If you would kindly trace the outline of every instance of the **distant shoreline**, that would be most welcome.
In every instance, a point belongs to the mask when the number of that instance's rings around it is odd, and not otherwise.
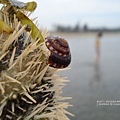
[[[52,32],[54,31],[50,32],[51,35],[58,36],[67,37],[65,36],[69,37],[68,36],[70,37],[75,36],[94,36],[99,32],[90,32],[92,31],[88,32],[90,31],[86,32]],[[106,31],[108,32],[103,32],[103,35],[120,35],[120,31],[115,31],[117,32],[108,31],[110,32]]]

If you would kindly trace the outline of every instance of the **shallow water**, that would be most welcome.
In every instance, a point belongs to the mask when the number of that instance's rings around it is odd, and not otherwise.
[[[69,115],[70,120],[119,120],[120,118],[120,106],[119,104],[115,105],[110,104],[106,105],[97,105],[97,101],[103,100],[104,102],[107,100],[116,102],[116,101],[120,100],[120,34],[104,34],[102,38],[101,39],[101,53],[100,60],[98,64],[94,64],[95,52],[94,43],[95,39],[95,35],[93,34],[91,35],[86,35],[88,36],[80,35],[71,37],[67,36],[65,37],[67,38],[70,45],[72,56],[72,62],[70,66],[73,69],[63,72],[62,74],[63,76],[67,76],[70,81],[64,89],[63,92],[63,96],[69,96],[73,97],[73,99],[68,101],[73,105],[73,107],[69,107],[68,110],[69,111],[75,115],[75,117],[70,117]]]

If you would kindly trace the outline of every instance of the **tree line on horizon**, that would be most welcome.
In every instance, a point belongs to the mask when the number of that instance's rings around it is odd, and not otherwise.
[[[115,32],[120,31],[120,27],[118,28],[110,28],[112,29],[104,27],[98,28],[89,28],[87,24],[85,24],[82,28],[78,23],[73,26],[73,27],[69,25],[70,26],[59,25],[55,25],[54,27],[56,32],[91,32],[89,31],[94,32],[100,31],[107,32],[108,30],[108,32],[112,31],[110,32]]]

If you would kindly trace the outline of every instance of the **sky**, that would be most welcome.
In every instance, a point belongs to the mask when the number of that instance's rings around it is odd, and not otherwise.
[[[81,26],[85,26],[83,25],[87,24],[89,28],[103,27],[107,27],[112,28],[120,27],[120,0],[33,0],[37,2],[37,9],[33,12],[32,17],[38,17],[38,22],[40,27],[44,28],[53,29],[54,26],[57,25],[73,26],[78,23]],[[25,2],[32,1],[32,0],[19,0]]]

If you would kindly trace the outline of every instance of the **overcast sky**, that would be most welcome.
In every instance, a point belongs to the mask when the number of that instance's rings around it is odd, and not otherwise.
[[[64,25],[71,25],[73,26],[78,23],[82,26],[85,24],[86,24],[90,27],[111,27],[109,28],[116,27],[120,27],[120,0],[20,0],[25,2],[30,1],[36,1],[38,5],[38,6],[34,13],[32,14],[35,16],[37,16],[39,21],[40,27],[51,29],[53,25],[57,24]]]

